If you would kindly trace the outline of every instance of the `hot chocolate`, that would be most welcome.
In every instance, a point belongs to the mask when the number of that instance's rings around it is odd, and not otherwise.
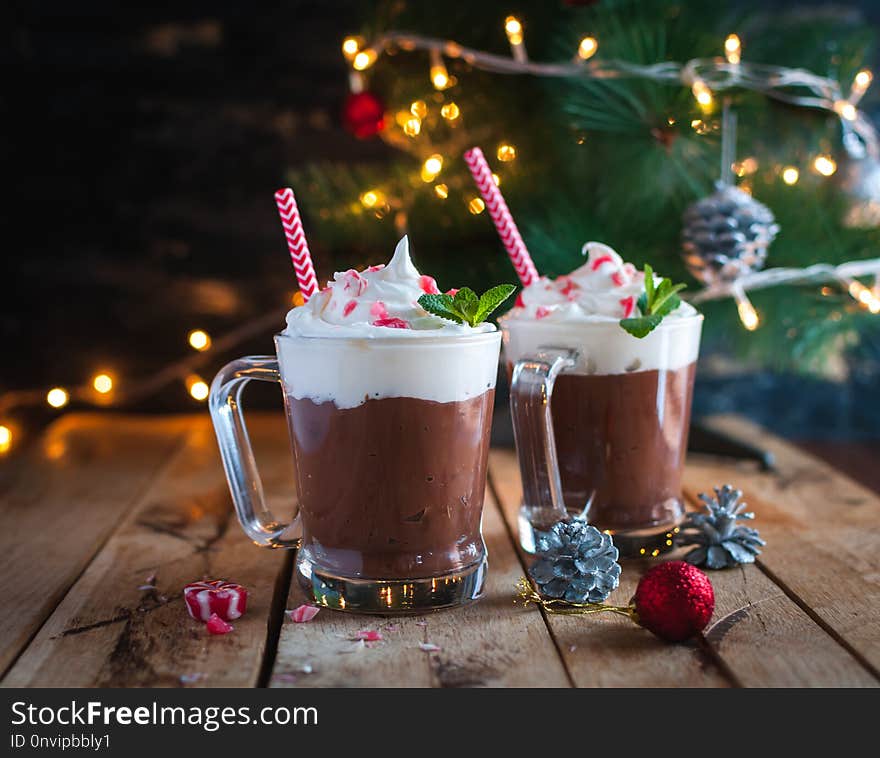
[[[487,556],[480,529],[500,336],[494,326],[459,324],[430,315],[416,302],[421,295],[439,293],[435,281],[414,269],[404,237],[389,265],[340,273],[305,305],[289,312],[287,331],[276,340],[294,455],[303,539],[296,566],[298,580],[318,601],[339,608],[365,610],[416,610],[460,603],[481,594]]]
[[[638,299],[644,291],[644,274],[622,260],[612,249],[598,243],[588,243],[584,248],[588,262],[571,274],[552,281],[543,277],[525,289],[512,312],[503,319],[506,360],[511,370],[517,362],[541,360],[542,348],[559,351],[567,357],[564,370],[548,382],[550,411],[564,509],[573,514],[586,514],[592,524],[615,533],[615,541],[626,553],[630,537],[636,553],[650,552],[667,542],[666,532],[674,527],[683,515],[680,480],[686,447],[695,369],[702,317],[684,302],[645,338],[637,339],[622,328],[619,320],[638,315]],[[544,445],[542,426],[534,418],[518,425],[517,448]],[[541,529],[547,525],[534,522],[553,512],[529,503],[533,527]],[[521,416],[534,412],[521,402],[518,411]]]

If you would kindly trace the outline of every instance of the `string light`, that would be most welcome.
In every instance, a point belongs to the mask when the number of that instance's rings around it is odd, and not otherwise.
[[[501,182],[500,176],[498,174],[493,172],[492,174],[492,178],[496,186],[500,186]]]
[[[523,28],[521,23],[516,17],[511,15],[505,19],[504,29],[511,47],[511,52],[514,59],[518,62],[523,63],[527,61],[527,56],[523,40]]]
[[[732,292],[737,305],[738,315],[744,327],[749,331],[755,331],[761,323],[757,312],[745,293],[740,289],[736,289]]]
[[[434,191],[437,196],[442,199],[446,199],[448,196],[448,187],[445,183],[441,183],[434,186]]]
[[[784,183],[790,186],[796,184],[799,179],[799,170],[793,166],[786,166],[782,172],[782,178]]]
[[[585,61],[591,58],[597,52],[598,46],[597,40],[591,36],[585,36],[580,42],[578,49],[578,56]]]
[[[112,391],[114,384],[112,377],[104,372],[94,377],[92,383],[94,390],[100,394],[105,395]]]
[[[425,160],[422,168],[421,175],[422,180],[428,183],[432,182],[440,172],[442,170],[443,162],[442,156],[438,154],[433,154]]]
[[[725,53],[728,63],[733,64],[739,64],[741,60],[742,47],[740,38],[735,34],[731,34],[727,36],[724,45]]]
[[[59,409],[67,405],[69,401],[69,394],[65,389],[58,387],[49,390],[46,396],[46,400],[49,405],[54,408]]]
[[[352,65],[355,70],[359,71],[363,71],[371,67],[375,62],[377,58],[377,52],[371,48],[367,48],[367,49],[357,52],[352,59]]]
[[[700,79],[696,79],[692,85],[692,92],[697,102],[703,110],[707,110],[711,108],[713,103],[713,98],[710,88]]]
[[[190,375],[185,382],[189,393],[196,401],[203,401],[208,397],[210,390],[209,386],[197,375]]]
[[[371,190],[366,191],[360,195],[360,201],[365,208],[373,208],[384,204],[385,196],[380,190],[371,189]]]
[[[869,69],[863,69],[856,74],[851,89],[849,98],[849,102],[855,105],[859,102],[871,84],[873,79],[873,75]]]
[[[441,116],[448,121],[454,121],[460,117],[460,108],[454,101],[446,104],[441,107]]]
[[[363,40],[357,37],[347,37],[343,40],[342,47],[342,52],[346,59],[351,62],[359,51]]]
[[[752,157],[747,157],[741,161],[735,162],[732,167],[735,174],[739,177],[741,177],[755,173],[758,168],[758,162],[756,158]]]
[[[499,161],[506,162],[513,161],[516,157],[516,149],[512,144],[502,143],[497,149],[497,157]]]
[[[408,119],[403,126],[403,130],[406,135],[412,137],[418,136],[421,130],[421,120],[417,117],[413,117]]]
[[[0,425],[0,454],[5,454],[11,449],[13,437],[11,429],[5,425]]]
[[[834,103],[834,111],[844,119],[848,121],[854,121],[857,117],[857,110],[854,104],[847,100],[839,100]]]
[[[305,304],[305,300],[304,296],[301,291],[297,291],[293,293],[291,299],[291,303],[293,307],[299,307]]]
[[[816,171],[823,176],[829,177],[835,173],[837,169],[837,164],[829,155],[817,155],[813,162],[813,166]]]
[[[485,204],[481,197],[475,197],[469,201],[468,206],[469,211],[474,215],[477,215],[483,212],[485,208]]]
[[[430,78],[435,89],[442,91],[451,86],[451,80],[448,71],[438,50],[432,48],[431,55]]]
[[[209,349],[211,345],[211,338],[204,330],[197,329],[190,332],[188,336],[188,344],[194,349],[200,351],[204,351]]]
[[[872,314],[876,314],[880,313],[880,298],[869,288],[865,286],[858,281],[854,279],[846,282],[848,291],[854,299],[869,310]]]
[[[410,107],[410,113],[417,118],[422,119],[427,116],[427,105],[424,100],[417,100],[412,103]]]

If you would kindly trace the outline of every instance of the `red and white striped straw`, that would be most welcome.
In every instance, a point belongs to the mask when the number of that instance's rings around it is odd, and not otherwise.
[[[480,148],[474,147],[464,153],[464,158],[476,183],[523,287],[528,286],[540,276],[523,241],[513,218],[498,187],[494,181],[491,170]]]
[[[275,198],[298,282],[303,299],[307,301],[318,289],[318,283],[299,213],[292,189],[284,188],[275,191]]]

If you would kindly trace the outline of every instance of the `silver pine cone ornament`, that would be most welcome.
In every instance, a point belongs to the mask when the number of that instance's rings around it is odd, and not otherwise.
[[[529,570],[530,577],[537,583],[540,594],[545,597],[564,600],[575,603],[601,603],[618,586],[621,568],[618,562],[618,550],[613,544],[611,536],[580,520],[558,522],[549,531],[536,533],[536,551],[538,557]]]
[[[732,281],[747,273],[761,269],[766,261],[768,247],[779,231],[772,210],[736,186],[719,184],[717,190],[711,195],[689,206],[683,216],[682,242],[684,261],[690,272],[695,278],[707,285]]]
[[[756,555],[760,554],[760,547],[766,544],[756,529],[738,525],[737,521],[754,519],[754,513],[744,511],[746,504],[739,502],[743,493],[728,484],[714,488],[716,498],[701,493],[699,497],[706,507],[704,512],[689,513],[682,524],[677,543],[682,546],[698,545],[684,556],[686,561],[697,566],[705,566],[711,569],[720,569],[744,563],[753,563]]]

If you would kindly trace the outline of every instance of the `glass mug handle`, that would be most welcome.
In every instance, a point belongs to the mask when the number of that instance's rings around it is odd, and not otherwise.
[[[563,499],[550,405],[555,379],[562,370],[575,367],[577,352],[568,348],[540,347],[536,355],[518,360],[513,369],[510,394],[511,414],[523,488],[523,514],[534,528],[542,530],[569,516]]]
[[[240,523],[247,536],[259,546],[274,548],[298,548],[301,538],[290,536],[290,532],[298,527],[299,515],[288,525],[274,518],[267,506],[260,476],[255,461],[240,402],[242,392],[246,384],[252,380],[281,383],[278,361],[274,356],[247,356],[229,363],[220,370],[212,383],[209,399],[209,407],[235,509]]]

